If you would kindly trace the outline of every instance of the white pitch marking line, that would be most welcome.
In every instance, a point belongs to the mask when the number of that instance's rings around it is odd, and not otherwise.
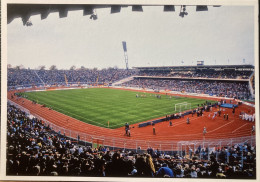
[[[248,124],[249,123],[247,123],[243,125],[236,129],[237,130],[232,131],[233,134],[234,132]]]
[[[234,122],[234,120],[233,120],[230,122],[226,123],[226,124],[219,127],[215,129],[208,132],[206,133],[210,133],[215,131],[229,124]]]

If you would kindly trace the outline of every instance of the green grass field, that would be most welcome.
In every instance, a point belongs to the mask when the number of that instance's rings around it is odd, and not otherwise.
[[[29,100],[33,100],[38,101],[39,104],[44,104],[52,109],[77,119],[87,123],[103,127],[108,127],[107,123],[109,120],[109,128],[115,128],[122,127],[127,122],[132,124],[164,116],[167,114],[171,114],[175,112],[175,103],[187,102],[190,103],[192,108],[196,108],[198,104],[205,103],[205,100],[201,99],[182,97],[176,98],[177,97],[168,98],[170,97],[162,94],[161,99],[156,98],[155,94],[113,89],[101,88],[90,88],[88,89],[58,90],[54,91],[29,92],[22,93],[27,96]],[[145,94],[147,98],[136,98],[137,93],[140,95]]]

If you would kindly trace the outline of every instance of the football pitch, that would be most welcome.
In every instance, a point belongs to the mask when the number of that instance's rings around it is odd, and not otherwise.
[[[157,98],[156,94],[115,89],[101,88],[89,88],[87,89],[82,89],[60,90],[50,91],[28,92],[22,94],[30,100],[34,100],[43,105],[44,104],[48,107],[50,107],[54,110],[84,122],[102,127],[108,127],[108,120],[109,122],[109,128],[118,128],[123,126],[127,122],[131,124],[137,123],[175,113],[175,104],[185,102],[191,103],[191,108],[196,108],[198,104],[202,104],[207,101],[203,99],[182,97],[177,97],[166,95],[161,95],[161,98]],[[144,97],[136,97],[136,93],[140,96]]]

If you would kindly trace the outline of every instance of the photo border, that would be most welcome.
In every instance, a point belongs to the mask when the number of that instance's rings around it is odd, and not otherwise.
[[[158,178],[112,178],[104,177],[106,178],[88,177],[60,177],[43,176],[39,177],[29,176],[6,176],[6,137],[7,115],[7,47],[7,3],[19,3],[62,4],[76,4],[80,3],[87,4],[103,4],[108,5],[112,4],[135,5],[133,4],[148,5],[163,5],[167,4],[178,5],[212,5],[235,6],[254,6],[254,47],[255,69],[255,106],[256,122],[255,120],[256,128],[256,151],[257,161],[256,166],[257,170],[256,179],[254,180],[233,179],[227,181],[258,181],[260,178],[259,174],[260,164],[259,166],[260,161],[259,156],[260,152],[259,147],[259,82],[259,59],[258,61],[259,53],[259,24],[258,19],[259,5],[257,0],[211,0],[213,1],[205,0],[159,0],[161,1],[155,0],[109,0],[62,0],[64,1],[58,0],[2,0],[1,3],[1,61],[1,141],[1,148],[0,155],[1,153],[0,164],[0,180],[29,181],[89,181],[123,181],[127,180],[148,181],[158,181],[156,180],[170,181],[174,180],[181,181],[187,181],[192,180],[187,178],[182,179],[176,178],[172,179]],[[197,181],[207,180],[214,181],[219,179],[205,179],[200,178],[196,179],[191,179]]]

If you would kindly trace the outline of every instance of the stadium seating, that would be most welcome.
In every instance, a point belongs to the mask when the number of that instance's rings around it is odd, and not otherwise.
[[[190,93],[207,94],[211,96],[221,96],[233,98],[234,97],[241,99],[250,99],[252,96],[247,81],[229,82],[222,79],[234,79],[247,80],[252,73],[252,71],[243,72],[245,71],[236,72],[232,71],[212,71],[203,70],[205,71],[198,70],[192,73],[182,72],[159,71],[149,70],[137,70],[131,69],[127,70],[123,69],[112,69],[114,68],[100,70],[94,69],[61,70],[40,70],[22,69],[8,68],[8,89],[21,86],[29,87],[43,85],[58,85],[75,84],[108,85],[128,77],[135,75],[135,79],[129,81],[121,84],[118,86],[125,86],[143,88],[149,88],[155,90],[155,91],[168,89],[174,91]],[[162,77],[181,78],[183,79],[175,79],[163,78]],[[141,76],[153,76],[152,78],[140,77]],[[197,78],[206,78],[203,80],[197,80]],[[213,79],[215,80],[206,80],[209,78]],[[250,81],[254,80],[254,76]]]
[[[13,68],[8,68],[8,87],[29,86],[42,84],[49,85],[66,85],[65,76],[69,84],[70,83],[80,83],[97,84],[95,83],[102,84],[108,84],[117,81],[135,74],[135,71],[131,70],[111,69],[104,69],[100,70],[92,69],[67,70],[38,70],[22,69],[18,70]]]
[[[73,143],[71,139],[59,133],[53,131],[40,120],[31,116],[12,105],[8,105],[7,112],[7,143],[6,174],[10,175],[49,176],[78,176],[111,177],[170,177],[160,173],[164,167],[173,172],[173,177],[180,178],[216,178],[239,179],[256,179],[256,149],[247,143],[239,144],[229,147],[221,147],[210,152],[209,148],[202,148],[200,145],[195,151],[189,150],[189,156],[179,155],[178,153],[170,154],[149,147],[145,153],[136,151],[125,150],[113,151],[101,145],[99,148],[94,148],[83,146],[75,142]],[[207,156],[210,155],[210,160]]]
[[[165,79],[137,78],[135,79],[130,81],[124,84],[129,87],[145,88],[149,88],[155,90],[163,90],[167,89],[168,90],[181,92],[192,93],[207,94],[211,95],[228,97],[232,98],[235,97],[240,99],[249,98],[251,97],[250,91],[248,86],[248,82],[228,82],[218,81],[196,80],[181,80]]]
[[[217,71],[209,70],[211,71],[205,70],[196,70],[195,72],[191,73],[192,72],[188,73],[186,71],[180,72],[171,72],[170,70],[166,71],[161,71],[147,70],[143,70],[138,74],[141,76],[151,76],[170,77],[177,77],[186,78],[184,77],[193,78],[211,78],[234,79],[249,79],[249,76],[253,73],[250,71],[246,71],[248,72],[242,71],[238,72],[230,71]]]

